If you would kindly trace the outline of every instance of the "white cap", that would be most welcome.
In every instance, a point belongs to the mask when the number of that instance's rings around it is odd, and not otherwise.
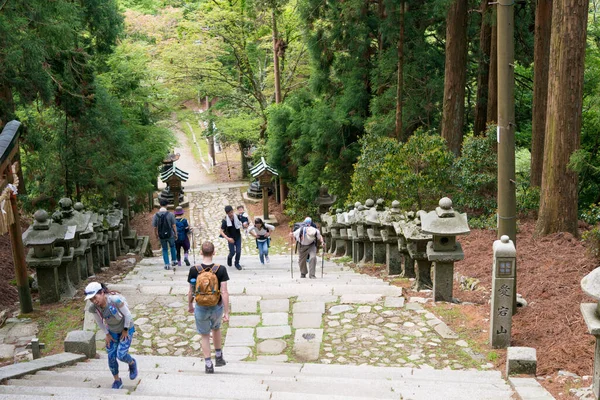
[[[86,296],[84,300],[88,300],[95,296],[102,288],[101,284],[98,282],[90,282],[86,287],[84,292]]]

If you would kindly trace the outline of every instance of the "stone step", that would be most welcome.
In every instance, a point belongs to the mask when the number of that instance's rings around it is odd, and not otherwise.
[[[172,396],[156,396],[136,395],[134,391],[130,395],[128,391],[123,389],[117,390],[110,389],[110,393],[88,394],[84,396],[70,389],[72,394],[68,394],[68,393],[56,395],[49,394],[24,394],[20,393],[10,394],[0,394],[0,400],[48,400],[49,397],[54,400],[130,400],[134,398],[137,400],[157,400],[161,398],[168,398]],[[207,397],[205,397],[198,395],[186,397],[179,396],[173,397],[179,400],[221,400],[244,399],[244,397],[215,397],[211,395]]]
[[[425,382],[429,381],[444,382],[456,382],[478,384],[505,384],[499,371],[475,371],[453,370],[417,369],[409,368],[341,365],[333,364],[316,364],[236,362],[228,362],[227,366],[216,370],[223,374],[241,376],[263,376],[267,379],[274,377],[290,377],[318,382],[322,381],[327,382],[331,377],[335,377],[336,381],[351,383],[356,380],[407,381],[414,381]],[[140,373],[172,374],[175,372],[179,374],[198,374],[204,376],[204,361],[197,357],[169,357],[136,355]],[[106,355],[102,354],[100,359],[96,359],[44,373],[44,374],[71,373],[84,375],[89,371],[101,373],[107,372]]]

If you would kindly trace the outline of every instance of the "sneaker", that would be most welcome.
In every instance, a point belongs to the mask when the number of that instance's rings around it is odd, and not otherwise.
[[[228,258],[227,260],[227,264],[230,268],[232,265],[232,259]]]
[[[134,380],[137,376],[138,374],[137,363],[135,359],[133,359],[133,364],[129,364],[129,376],[130,380]]]
[[[316,279],[316,276],[309,276],[310,279]]]
[[[270,263],[270,259],[268,255],[266,255],[265,258],[266,263]]]
[[[215,366],[218,367],[225,366],[226,364],[226,362],[222,356],[220,357],[216,357],[215,360]]]
[[[172,261],[171,265],[173,266],[177,266],[178,264],[178,262],[176,261]]]
[[[210,367],[205,364],[205,373],[210,374],[214,373],[214,365],[213,367],[212,363]]]
[[[302,278],[306,278],[306,274],[301,274],[300,278],[301,277]]]
[[[170,265],[165,265],[164,268],[166,270],[170,270]]]
[[[241,265],[237,264],[239,265],[235,265],[235,268],[239,270],[242,270],[243,269]]]
[[[121,389],[123,386],[122,380],[120,378],[119,380],[115,380],[112,385],[112,389]]]
[[[181,261],[177,262],[177,266],[181,266],[181,262],[179,262]]]
[[[186,266],[190,266],[190,263],[187,257],[186,259],[185,257],[184,261],[186,265]]]

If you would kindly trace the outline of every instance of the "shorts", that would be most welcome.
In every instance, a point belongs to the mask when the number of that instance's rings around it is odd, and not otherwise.
[[[209,307],[195,305],[194,316],[195,316],[196,328],[199,334],[210,334],[210,330],[218,330],[221,326],[224,309],[223,303],[221,302],[215,306]]]

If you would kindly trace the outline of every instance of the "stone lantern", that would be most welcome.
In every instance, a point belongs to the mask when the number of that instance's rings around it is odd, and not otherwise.
[[[464,255],[461,245],[456,240],[456,236],[470,233],[466,214],[462,214],[454,211],[452,207],[452,200],[444,196],[439,202],[439,206],[435,210],[428,213],[420,210],[421,228],[422,232],[433,236],[433,240],[427,244],[427,256],[429,261],[435,262],[434,282],[433,283],[434,301],[444,301],[451,302],[453,289],[453,274],[454,262],[464,259]]]
[[[105,267],[110,266],[110,252],[109,248],[110,244],[109,239],[110,235],[109,226],[107,219],[106,220],[107,213],[106,209],[102,208],[98,210],[98,216],[97,225],[95,229],[97,229],[99,237],[99,242],[101,249],[101,265]]]
[[[397,275],[401,273],[401,264],[402,256],[400,253],[398,245],[398,238],[393,223],[399,220],[401,216],[400,208],[400,203],[396,200],[392,202],[392,208],[385,212],[380,233],[385,246],[387,271],[388,275]]]
[[[322,185],[319,191],[319,197],[317,197],[316,202],[319,208],[319,214],[325,214],[330,207],[336,202],[337,196],[328,194],[328,188]]]
[[[373,258],[374,263],[382,264],[386,262],[386,245],[381,234],[385,210],[384,205],[384,199],[378,199],[375,207],[371,208],[366,215],[366,221],[368,225],[367,232],[369,239],[372,244]]]
[[[432,236],[422,231],[421,226],[421,221],[418,217],[413,220],[406,222],[402,228],[403,235],[406,240],[406,247],[410,258],[416,262],[416,270],[415,272],[416,278],[413,286],[415,290],[431,289],[433,286],[431,279],[431,263],[427,256],[427,243],[432,240]]]
[[[352,257],[353,263],[358,264],[363,257],[364,249],[364,245],[361,238],[359,238],[357,229],[358,225],[358,221],[361,216],[360,213],[363,207],[360,202],[356,202],[352,211],[351,219],[349,220],[350,226],[350,235],[352,242]]]
[[[67,227],[67,233],[74,231],[73,241],[74,253],[74,262],[79,268],[79,275],[82,280],[86,279],[89,275],[88,270],[86,254],[86,250],[89,249],[88,240],[81,238],[81,234],[88,229],[90,215],[77,212],[73,209],[72,200],[68,198],[63,198],[59,200],[62,217],[61,224]]]
[[[345,226],[340,222],[343,221],[342,214],[343,210],[338,208],[335,215],[333,215],[333,222],[331,231],[332,235],[332,240],[334,243],[334,250],[332,251],[333,255],[337,257],[345,255],[345,242],[343,238],[341,233],[342,229],[346,230]]]
[[[371,199],[366,199],[364,206],[359,209],[357,224],[357,233],[359,238],[363,243],[363,256],[359,262],[362,264],[373,262],[373,247],[372,243],[369,239],[368,233],[369,225],[367,221],[367,217],[369,214],[371,209],[375,206],[375,202]]]
[[[75,291],[70,283],[68,274],[66,269],[59,271],[64,253],[64,248],[60,247],[55,248],[54,246],[58,239],[65,236],[65,228],[57,224],[53,224],[45,210],[38,210],[34,215],[34,222],[22,236],[24,245],[32,247],[27,254],[26,261],[29,267],[35,269],[38,281],[40,296],[40,304],[46,304],[59,302],[61,293],[71,296]]]
[[[321,214],[320,217],[322,224],[321,229],[321,233],[324,237],[326,249],[325,249],[329,254],[331,251],[331,230],[330,232],[332,221],[333,223],[333,218],[329,211]]]
[[[595,299],[596,303],[583,303],[579,306],[582,313],[589,333],[595,337],[593,377],[593,392],[596,399],[600,398],[600,268],[596,268],[581,280],[581,287],[584,293]]]
[[[110,261],[116,261],[117,256],[121,255],[120,230],[121,223],[122,217],[122,213],[117,209],[111,206],[105,218],[108,224],[108,233],[109,255]]]
[[[340,224],[340,236],[344,243],[344,250],[342,256],[351,256],[352,248],[352,237],[351,228],[348,219],[348,212],[341,212],[343,213],[337,214],[339,217],[338,223]]]

